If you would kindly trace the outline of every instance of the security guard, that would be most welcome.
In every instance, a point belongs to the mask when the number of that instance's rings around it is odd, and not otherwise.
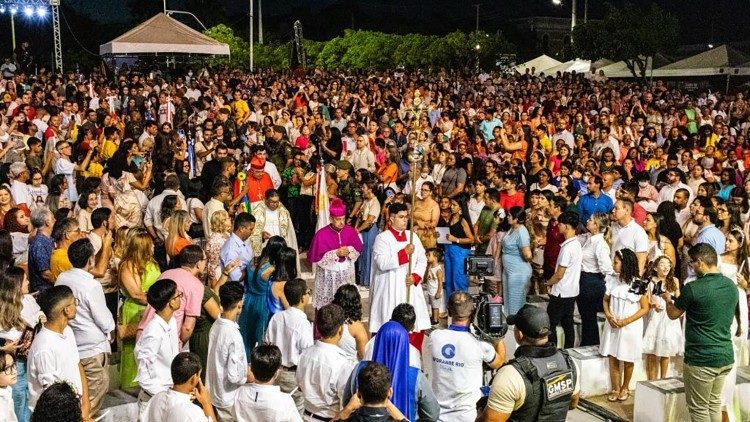
[[[482,420],[489,422],[518,421],[565,421],[568,410],[577,407],[579,396],[579,372],[572,360],[565,351],[556,349],[555,345],[547,341],[550,330],[550,321],[546,311],[533,305],[527,304],[515,315],[508,317],[508,323],[515,326],[514,335],[519,346],[515,353],[515,358],[499,370],[492,383],[487,405]]]

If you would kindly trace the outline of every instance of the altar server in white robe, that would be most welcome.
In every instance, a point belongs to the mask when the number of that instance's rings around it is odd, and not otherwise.
[[[413,236],[413,244],[409,245],[410,233],[406,228],[408,224],[408,210],[406,205],[401,203],[394,203],[389,206],[389,227],[377,236],[373,246],[373,273],[371,284],[371,305],[369,327],[370,331],[374,333],[378,331],[381,325],[389,321],[393,310],[397,305],[407,302],[406,288],[410,289],[409,302],[414,308],[416,315],[415,332],[428,330],[431,326],[429,312],[427,308],[422,288],[419,284],[426,269],[426,257],[425,250],[418,237]],[[410,254],[412,261],[411,274],[407,274]]]

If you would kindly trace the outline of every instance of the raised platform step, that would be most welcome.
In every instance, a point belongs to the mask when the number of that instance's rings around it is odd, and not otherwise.
[[[138,407],[137,398],[120,390],[113,390],[104,396],[102,407],[96,421],[107,422],[133,422],[138,420],[139,409]]]
[[[581,372],[581,385],[580,390],[582,398],[604,395],[611,391],[611,384],[609,374],[609,358],[599,355],[599,346],[588,346],[569,349],[570,356],[574,360]],[[630,386],[631,391],[635,389],[638,382],[647,380],[645,369],[645,355],[643,359],[635,364]],[[682,357],[678,356],[670,360],[670,364],[668,374],[671,376],[680,376],[682,373]]]

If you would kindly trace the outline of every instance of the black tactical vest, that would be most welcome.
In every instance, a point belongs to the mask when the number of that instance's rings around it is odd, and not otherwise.
[[[558,350],[552,345],[539,347],[529,346],[520,346],[515,353],[516,358],[509,363],[513,365],[523,377],[526,390],[526,395],[523,405],[511,414],[509,421],[565,422],[576,380],[576,368],[565,350]]]

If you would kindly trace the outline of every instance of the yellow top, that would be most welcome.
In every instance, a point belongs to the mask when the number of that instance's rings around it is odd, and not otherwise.
[[[118,147],[114,142],[105,139],[100,148],[100,153],[105,160],[107,160],[112,157],[115,152],[117,151]]]
[[[69,270],[73,268],[67,254],[68,250],[66,247],[66,249],[58,248],[59,249],[54,249],[51,255],[50,264],[51,280],[56,281],[59,275],[63,272]]]

